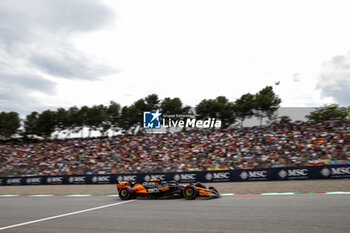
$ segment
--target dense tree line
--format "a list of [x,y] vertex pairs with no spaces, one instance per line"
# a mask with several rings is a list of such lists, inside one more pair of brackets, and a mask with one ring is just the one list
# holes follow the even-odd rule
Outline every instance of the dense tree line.
[[[159,109],[163,115],[184,114],[190,114],[195,116],[200,119],[213,118],[220,119],[224,128],[228,127],[236,123],[243,126],[244,120],[253,116],[258,117],[261,121],[265,118],[276,122],[275,113],[279,107],[281,100],[273,91],[272,86],[267,86],[255,94],[248,93],[243,95],[235,101],[230,101],[225,96],[220,96],[214,99],[203,99],[194,109],[189,106],[184,106],[180,98],[165,98],[161,100],[155,93],[139,100],[128,106],[120,106],[117,102],[111,101],[108,106],[102,105],[86,106],[78,107],[74,106],[67,109],[63,108],[59,108],[55,111],[47,110],[40,113],[34,112],[27,115],[23,121],[23,126],[21,129],[21,121],[17,112],[0,112],[0,137],[5,138],[9,138],[14,135],[20,134],[26,137],[33,135],[49,138],[53,132],[66,133],[69,137],[69,134],[74,133],[81,132],[84,127],[88,128],[89,132],[98,130],[102,135],[106,135],[108,131],[127,133],[135,133],[137,129],[142,132],[142,117],[143,111],[155,110]],[[342,108],[336,105],[330,105],[321,107],[307,117],[312,120],[343,119],[349,115],[349,108]],[[290,122],[289,117],[281,117],[279,123],[286,123]]]
[[317,109],[305,117],[309,119],[310,120],[318,121],[329,120],[337,120],[344,119],[350,116],[350,106],[348,107],[339,107],[339,105],[335,104],[328,104],[330,105],[325,105]]

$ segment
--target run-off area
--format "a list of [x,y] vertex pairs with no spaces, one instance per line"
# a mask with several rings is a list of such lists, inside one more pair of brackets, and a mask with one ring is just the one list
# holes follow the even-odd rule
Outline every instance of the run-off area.
[[[60,232],[148,232],[152,233],[177,232],[281,232],[349,232],[350,200],[350,195],[316,195],[266,196],[230,196],[209,200],[198,200],[190,201],[182,199],[168,200],[136,200],[131,202],[123,203],[116,197],[30,197],[0,198],[0,228],[0,232],[31,232],[35,233]],[[8,226],[16,226],[4,229]]]

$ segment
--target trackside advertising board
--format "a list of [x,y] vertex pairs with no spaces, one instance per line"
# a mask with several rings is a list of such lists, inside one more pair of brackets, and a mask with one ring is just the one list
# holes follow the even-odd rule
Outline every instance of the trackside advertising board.
[[92,175],[74,175],[52,176],[37,176],[15,177],[4,177],[0,178],[0,186],[21,185],[39,185],[84,184],[115,184],[119,181],[128,180],[140,183],[145,182],[158,177],[164,180],[175,180],[180,183],[190,183],[201,182],[205,183],[212,182],[234,182],[257,181],[270,181],[293,180],[327,179],[333,179],[350,178],[350,165],[333,165],[329,166],[316,166],[294,167],[269,168],[263,169],[228,170],[212,171],[205,171],[158,173],[140,173],[118,174]]

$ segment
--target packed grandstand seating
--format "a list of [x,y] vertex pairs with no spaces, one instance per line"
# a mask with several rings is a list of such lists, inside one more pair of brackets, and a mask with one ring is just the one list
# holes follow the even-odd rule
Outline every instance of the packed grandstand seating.
[[33,142],[13,141],[0,143],[0,176],[23,175],[52,175],[75,174],[95,174],[118,173],[183,171],[263,168],[270,167],[297,166],[314,166],[326,164],[350,164],[350,119],[341,121],[328,121],[319,123],[311,122],[304,122],[256,127],[247,127],[236,129],[191,131],[186,131],[177,133],[155,134],[146,134],[134,136],[123,135],[114,137],[84,138],[53,140]]

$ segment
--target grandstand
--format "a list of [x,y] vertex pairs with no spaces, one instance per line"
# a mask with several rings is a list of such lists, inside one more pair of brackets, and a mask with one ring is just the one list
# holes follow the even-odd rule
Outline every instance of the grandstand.
[[317,123],[312,121],[264,126],[246,127],[234,129],[220,129],[201,131],[187,131],[174,133],[138,135],[132,136],[121,135],[113,137],[83,138],[48,140],[32,142],[14,141],[5,142],[0,145],[0,176],[36,175],[102,174],[113,173],[186,171],[262,168],[292,166],[308,166],[346,164],[350,164],[350,119],[334,121],[325,121]]

